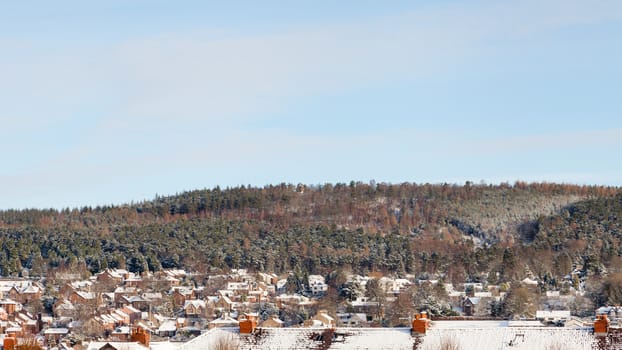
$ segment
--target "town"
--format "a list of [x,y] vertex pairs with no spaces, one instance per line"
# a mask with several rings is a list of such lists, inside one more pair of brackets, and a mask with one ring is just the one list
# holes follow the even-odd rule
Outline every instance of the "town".
[[607,316],[615,324],[622,316],[622,308],[602,307],[597,310],[591,309],[584,296],[584,285],[577,272],[569,275],[563,289],[542,291],[542,283],[529,277],[512,285],[467,282],[457,285],[430,278],[418,278],[413,275],[391,277],[376,273],[369,276],[333,272],[327,276],[303,274],[299,271],[280,276],[272,273],[234,269],[224,272],[203,274],[176,269],[139,274],[123,269],[107,269],[92,276],[70,270],[58,271],[43,279],[7,278],[0,280],[0,320],[4,349],[11,350],[20,344],[37,343],[41,348],[102,350],[113,349],[177,348],[213,329],[238,329],[240,333],[253,332],[255,328],[332,329],[336,327],[357,328],[390,328],[409,327],[422,316],[440,320],[471,320],[488,321],[503,320],[501,308],[514,307],[509,326],[528,327],[561,327],[575,329],[593,326],[594,314]]

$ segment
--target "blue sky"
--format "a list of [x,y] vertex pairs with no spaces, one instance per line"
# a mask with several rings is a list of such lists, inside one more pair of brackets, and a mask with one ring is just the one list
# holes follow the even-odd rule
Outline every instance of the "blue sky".
[[0,146],[4,151],[0,163],[0,208],[57,208],[131,202],[193,189],[288,182],[314,184],[329,182],[370,181],[434,183],[541,181],[622,186],[622,65],[622,2],[561,0],[473,1],[352,1],[242,2],[111,0],[99,2],[73,1],[17,1],[0,3]]

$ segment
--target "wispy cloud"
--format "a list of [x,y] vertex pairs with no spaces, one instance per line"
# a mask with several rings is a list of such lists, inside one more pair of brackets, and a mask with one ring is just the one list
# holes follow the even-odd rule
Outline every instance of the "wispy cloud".
[[[250,121],[259,126],[266,115],[286,112],[295,98],[330,95],[387,83],[451,77],[456,72],[470,69],[469,62],[495,50],[499,42],[526,41],[565,28],[622,19],[622,4],[617,1],[522,1],[435,5],[397,15],[291,28],[286,32],[231,33],[209,27],[129,38],[111,45],[33,50],[30,44],[0,36],[0,69],[0,146],[17,151],[9,157],[27,158],[21,166],[4,160],[0,180],[0,192],[18,194],[28,188],[60,193],[139,178],[157,176],[164,183],[164,171],[211,173],[211,167],[197,165],[197,159],[219,168],[229,167],[250,173],[258,168],[266,180],[278,169],[291,178],[312,173],[311,179],[320,179],[325,168],[311,164],[327,164],[346,178],[381,177],[383,170],[402,162],[406,172],[417,168],[409,163],[430,161],[433,156],[514,153],[588,145],[619,147],[622,134],[620,129],[544,135],[472,139],[460,133],[443,139],[441,127],[428,135],[409,125],[399,132],[382,127],[376,132],[346,136],[302,135],[291,130],[273,130],[244,126]],[[232,174],[216,168],[212,183],[225,180]],[[72,124],[81,126],[70,132],[60,130]],[[86,117],[92,122],[79,124]]]
[[46,119],[37,114],[46,113],[47,119],[72,114],[76,105],[97,106],[109,113],[105,119],[114,126],[123,121],[122,129],[132,123],[141,126],[164,124],[168,120],[221,122],[225,118],[236,118],[283,109],[283,98],[313,94],[326,94],[385,81],[416,79],[420,75],[449,74],[467,58],[495,41],[534,35],[561,27],[621,19],[620,3],[613,1],[598,1],[594,2],[553,0],[438,6],[395,16],[300,28],[284,33],[251,34],[220,38],[210,35],[210,29],[170,33],[147,38],[130,38],[119,46],[97,49],[69,50],[60,54],[47,54],[20,64],[3,62],[1,92],[21,105],[30,97],[32,102],[46,108],[21,112],[21,108],[8,103],[0,111],[2,118]]
[[448,152],[456,152],[462,155],[480,156],[485,155],[506,154],[527,153],[532,152],[553,151],[596,148],[605,149],[612,147],[622,147],[622,129],[606,129],[602,130],[593,130],[566,132],[556,132],[540,135],[524,135],[508,137],[506,136],[494,136],[474,139],[463,136],[462,139],[454,138],[455,142],[450,147],[445,149]]

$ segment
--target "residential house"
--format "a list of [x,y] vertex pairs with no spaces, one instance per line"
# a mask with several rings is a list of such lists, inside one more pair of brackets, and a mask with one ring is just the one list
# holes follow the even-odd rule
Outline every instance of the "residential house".
[[464,315],[469,316],[474,316],[477,314],[479,314],[481,298],[471,297],[466,297],[463,302],[463,307],[462,305]]
[[260,324],[260,327],[267,328],[279,328],[283,327],[284,323],[284,321],[280,320],[277,315],[273,314]]
[[304,324],[305,327],[315,327],[334,328],[336,327],[336,323],[334,318],[330,316],[326,310],[319,310],[317,314],[309,320],[305,321]]
[[229,327],[239,327],[239,322],[226,314],[224,314],[219,318],[209,322],[208,325],[208,329],[216,328]]
[[201,317],[205,312],[206,308],[206,304],[204,300],[200,300],[194,299],[192,300],[187,300],[184,305],[183,308],[186,317]]
[[341,325],[348,327],[362,327],[368,325],[367,315],[364,313],[337,313],[337,317]]
[[328,288],[328,286],[325,282],[325,280],[323,276],[319,275],[310,275],[308,276],[309,286],[309,290],[312,296],[319,296],[323,295],[327,292]]
[[69,300],[69,301],[75,305],[76,304],[84,304],[97,302],[97,298],[95,294],[95,293],[90,292],[76,291],[70,295]]
[[570,310],[554,310],[550,311],[542,310],[536,310],[536,319],[544,323],[562,325],[571,318]]
[[177,287],[179,288],[174,288],[172,295],[175,305],[179,306],[183,306],[185,303],[185,301],[189,300],[194,299],[194,294],[192,289],[185,287]]
[[157,331],[157,334],[162,337],[172,337],[176,335],[177,329],[176,322],[173,320],[168,320],[160,324],[160,325]]
[[22,307],[22,305],[11,299],[4,299],[0,300],[0,307],[4,308],[4,309],[8,315],[11,315],[18,311],[20,311]]

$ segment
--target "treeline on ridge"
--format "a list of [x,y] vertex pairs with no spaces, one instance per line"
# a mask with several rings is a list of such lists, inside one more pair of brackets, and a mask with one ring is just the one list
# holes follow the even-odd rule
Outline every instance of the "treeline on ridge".
[[463,185],[406,183],[398,184],[352,182],[348,184],[329,184],[313,186],[285,184],[261,187],[218,188],[186,192],[172,196],[157,196],[154,200],[123,205],[56,210],[9,210],[0,212],[0,271],[2,275],[42,275],[54,269],[78,269],[87,273],[95,273],[109,267],[124,267],[137,272],[180,267],[206,272],[212,269],[246,268],[280,273],[290,271],[326,274],[335,269],[364,273],[375,271],[397,274],[441,275],[449,281],[476,281],[485,278],[493,283],[521,277],[528,270],[554,286],[574,268],[580,268],[587,276],[622,271],[619,218],[622,213],[622,192],[619,188],[542,183],[523,183],[492,185],[467,183]]

